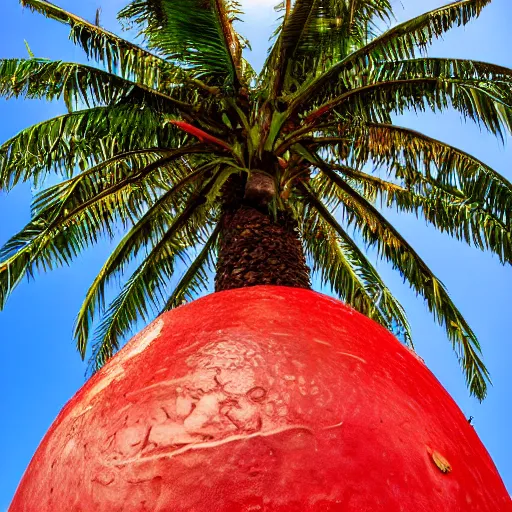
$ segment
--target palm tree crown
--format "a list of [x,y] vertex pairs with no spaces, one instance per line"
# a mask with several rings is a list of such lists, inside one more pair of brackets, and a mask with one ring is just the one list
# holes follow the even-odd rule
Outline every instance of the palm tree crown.
[[[375,248],[426,302],[435,319],[444,326],[458,356],[472,394],[484,398],[489,376],[481,358],[478,340],[440,282],[416,252],[382,214],[379,204],[421,217],[434,227],[470,244],[496,253],[503,264],[512,263],[512,184],[481,161],[449,145],[393,123],[393,115],[413,111],[454,109],[502,139],[512,128],[512,70],[482,62],[428,57],[426,51],[432,40],[478,16],[490,0],[460,0],[383,31],[392,22],[391,0],[285,0],[281,6],[281,22],[263,70],[257,75],[242,55],[247,43],[233,28],[241,7],[235,0],[133,0],[119,14],[120,21],[140,32],[138,46],[43,0],[20,0],[23,5],[70,26],[72,41],[83,49],[95,66],[33,58],[0,60],[0,95],[64,100],[69,113],[23,130],[0,147],[0,187],[7,189],[26,179],[43,185],[51,172],[62,179],[34,196],[31,223],[6,243],[0,255],[0,308],[23,276],[70,262],[85,248],[105,236],[113,238],[119,224],[127,231],[89,289],[76,322],[75,335],[79,351],[84,356],[98,310],[103,313],[93,345],[93,363],[98,368],[115,352],[135,321],[175,307],[205,289],[224,235],[222,217],[232,180],[243,179],[246,195],[257,180],[265,182],[266,192],[258,192],[258,208],[274,221],[284,214],[291,220],[313,269],[347,303],[411,343],[410,330],[403,310],[360,247]],[[111,305],[105,306],[105,290],[136,261],[136,268]],[[175,286],[170,285],[177,261],[185,260],[189,268]],[[375,175],[377,168],[385,170],[386,180]]]

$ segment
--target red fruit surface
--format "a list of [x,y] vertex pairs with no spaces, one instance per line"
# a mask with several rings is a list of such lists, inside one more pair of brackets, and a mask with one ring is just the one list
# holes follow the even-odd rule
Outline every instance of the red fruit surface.
[[64,408],[39,447],[22,480],[11,507],[10,512],[164,512],[265,511],[422,512],[511,512],[512,503],[491,459],[459,408],[420,360],[380,326],[333,299],[307,290],[276,287],[258,287],[213,294],[163,315],[144,330],[83,387]]

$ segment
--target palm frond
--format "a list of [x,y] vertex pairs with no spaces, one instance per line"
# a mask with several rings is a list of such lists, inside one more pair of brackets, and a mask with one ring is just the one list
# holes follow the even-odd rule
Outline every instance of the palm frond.
[[376,66],[368,76],[368,81],[379,82],[413,77],[436,78],[449,78],[463,80],[469,83],[474,81],[478,83],[487,82],[491,88],[494,84],[502,84],[510,86],[512,82],[512,69],[492,63],[463,59],[422,57],[422,58],[385,62]]
[[163,123],[162,115],[151,109],[122,104],[113,106],[91,108],[63,115],[40,123],[24,130],[0,146],[0,188],[10,189],[20,181],[32,180],[37,187],[45,179],[48,173],[55,173],[66,178],[74,175],[77,170],[84,170],[105,160],[105,147],[114,148],[116,154],[140,148],[157,147],[175,147],[180,145],[181,139],[177,135],[177,130],[171,125]]
[[[435,39],[441,37],[455,26],[464,26],[474,19],[478,17],[484,8],[491,3],[491,0],[460,0],[448,4],[442,7],[433,10],[393,27],[361,48],[360,52],[382,60],[396,60],[413,57],[418,49],[426,48]],[[356,56],[351,56],[352,61]]]
[[[498,256],[502,263],[512,263],[512,225],[507,225],[490,212],[482,205],[472,201],[464,192],[454,187],[448,188],[429,183],[420,176],[415,179],[423,183],[422,190],[418,192],[343,165],[328,164],[331,170],[339,172],[342,178],[372,204],[394,208],[399,212],[412,213],[418,218],[424,218],[427,223],[457,239],[484,250],[489,250]],[[336,204],[343,201],[344,196],[334,184],[321,173],[314,178],[316,189],[327,202]]]
[[284,19],[282,28],[280,29],[281,33],[274,46],[265,65],[264,71],[268,78],[271,97],[275,98],[280,95],[286,76],[287,68],[299,45],[301,40],[307,32],[308,27],[315,19],[315,11],[319,8],[320,0],[297,0],[288,14]]
[[[75,212],[75,209],[86,209],[89,202],[96,200],[115,192],[127,185],[141,181],[150,173],[179,157],[195,153],[200,150],[200,146],[188,146],[175,150],[164,148],[148,148],[117,154],[86,170],[74,177],[44,189],[34,195],[31,211],[33,217],[43,216],[48,219],[54,218],[51,212],[65,209],[69,212]],[[169,178],[173,178],[172,172]],[[70,217],[74,214],[70,213]]]
[[[431,80],[438,80],[438,87],[447,89],[448,98],[450,95],[450,87],[454,88],[459,84],[484,92],[510,108],[511,100],[512,69],[484,62],[460,59],[424,57],[424,58],[380,63],[366,69],[364,73],[356,73],[352,71],[340,74],[339,80],[337,84],[338,94],[333,97],[327,89],[325,93],[326,103],[334,102],[343,98],[344,94],[361,89],[370,90],[381,84],[403,83],[408,80]],[[432,101],[429,91],[420,87],[417,92],[425,91],[424,98],[425,104]],[[421,104],[421,96],[417,104]]]
[[450,191],[460,190],[463,199],[472,207],[481,207],[509,226],[512,222],[512,184],[506,178],[478,159],[463,151],[413,130],[388,124],[368,123],[359,127],[353,142],[354,146],[353,159],[356,166],[360,167],[371,161],[378,167],[385,168],[390,173],[395,172],[407,187],[422,193],[432,185]]
[[170,61],[179,63],[191,69],[196,77],[205,77],[207,81],[216,85],[226,85],[237,86],[240,78],[239,71],[241,64],[241,41],[231,25],[239,12],[239,6],[235,1],[217,0],[208,3],[201,0],[182,0],[178,2],[170,0],[134,0],[119,13],[119,19],[137,27],[150,48],[156,51]]
[[352,0],[348,2],[343,0],[297,0],[287,16],[283,18],[276,35],[279,35],[266,63],[261,78],[272,82],[273,97],[299,89],[304,82],[322,73],[344,58],[355,49],[365,45],[376,32],[378,22],[388,22],[391,15],[391,6],[389,0]]
[[[349,122],[351,117],[359,118],[366,122],[391,123],[391,114],[402,114],[408,111],[421,112],[427,110],[438,112],[453,109],[461,113],[464,118],[484,127],[491,133],[503,139],[506,133],[512,133],[512,89],[495,84],[491,87],[484,83],[445,78],[408,78],[408,79],[385,81],[353,88],[313,110],[306,116],[306,126],[302,127],[300,133],[313,133],[323,121]],[[297,134],[291,133],[288,138],[294,138]]]
[[346,303],[361,313],[379,323],[409,345],[413,346],[411,331],[403,308],[390,291],[366,257],[321,201],[306,189],[305,194],[305,202],[310,205],[301,214],[302,227],[301,231],[304,243],[313,263],[313,271],[319,273],[324,286],[328,286]]
[[[167,288],[174,273],[175,265],[175,260],[179,253],[198,242],[198,234],[204,230],[209,220],[208,215],[209,207],[199,203],[196,198],[192,198],[184,210],[176,215],[163,236],[148,253],[105,313],[104,317],[96,332],[91,362],[95,370],[99,369],[119,349],[120,343],[138,319],[146,321],[155,316],[165,299]],[[186,237],[179,237],[180,232],[183,228],[187,230]]]
[[84,50],[87,56],[91,59],[102,64],[108,71],[127,78],[132,76],[134,81],[151,86],[151,77],[158,73],[162,73],[167,76],[179,74],[179,82],[183,82],[187,75],[185,71],[177,68],[163,59],[130,42],[51,3],[44,0],[21,0],[22,5],[47,17],[70,26],[71,30],[70,39]]
[[444,286],[409,244],[375,207],[353,189],[335,173],[322,165],[321,170],[344,193],[343,205],[351,215],[351,219],[360,232],[365,242],[368,246],[377,248],[379,256],[390,262],[404,277],[415,291],[424,297],[428,307],[436,320],[445,327],[448,336],[451,341],[465,375],[467,384],[472,394],[481,399],[485,398],[489,379],[488,371],[481,359],[481,350],[477,338],[450,298]]
[[199,100],[184,92],[182,87],[168,87],[169,95],[142,84],[136,83],[120,76],[86,65],[32,58],[34,59],[0,59],[0,95],[7,98],[20,96],[30,99],[42,99],[51,100],[63,98],[70,112],[75,110],[81,105],[91,108],[98,106],[107,106],[129,101],[133,105],[141,107],[150,107],[157,111],[179,115],[183,112],[190,112],[195,109],[192,104],[180,100],[179,96],[195,101]]
[[[185,186],[197,180],[215,165],[215,163],[198,169],[179,182],[155,202],[121,241],[101,269],[88,291],[79,313],[75,327],[75,335],[78,350],[84,357],[89,337],[89,333],[97,307],[103,308],[106,287],[113,277],[122,273],[130,261],[136,257],[139,251],[150,244],[156,244],[155,247],[172,237],[177,230],[182,228],[187,219],[193,214],[195,210],[207,201],[206,195],[210,194],[224,175],[218,171],[203,187],[199,182],[197,190],[187,201],[185,208],[174,217],[170,216],[167,206],[181,191]],[[191,232],[192,239],[198,235]],[[174,231],[169,231],[172,225]]]
[[[157,200],[166,185],[160,180],[148,179],[154,172],[170,164],[189,152],[189,148],[170,152],[168,156],[155,160],[155,155],[150,155],[154,161],[144,166],[148,161],[146,154],[143,160],[135,159],[133,154],[125,155],[124,165],[119,169],[112,169],[113,165],[119,162],[120,157],[111,160],[72,180],[55,186],[36,197],[33,209],[33,219],[22,231],[10,239],[0,251],[0,276],[1,310],[11,292],[24,276],[32,276],[35,270],[44,271],[69,263],[87,247],[98,242],[102,235],[112,239],[120,225],[129,226],[142,216],[148,205]],[[177,168],[166,176],[166,182],[181,184],[186,180],[186,168],[180,172]]]
[[428,46],[434,39],[438,38],[455,26],[463,26],[480,15],[481,12],[492,0],[460,0],[426,13],[396,26],[390,29],[356,50],[334,65],[311,83],[302,88],[296,101],[298,103],[308,103],[319,93],[324,95],[330,89],[336,96],[339,92],[336,86],[340,73],[347,70],[353,70],[357,74],[367,69],[373,64],[388,60],[396,61],[414,57],[419,49],[420,51]]
[[[129,218],[130,206],[137,204],[139,199],[146,202],[157,199],[160,192],[166,191],[187,176],[193,155],[206,152],[202,145],[196,144],[173,150],[167,149],[140,150],[118,155],[92,168],[76,177],[43,190],[35,196],[32,206],[32,214],[37,220],[48,223],[48,229],[54,229],[60,223],[76,222],[83,217],[90,217],[91,211],[100,208],[110,212],[127,212],[121,219],[124,225]],[[136,207],[133,211],[140,211]]]
[[184,301],[193,300],[202,292],[208,290],[208,271],[212,272],[215,266],[215,249],[221,226],[218,222],[196,258],[189,264],[187,269],[183,276],[175,287],[161,312],[163,313],[182,305]]

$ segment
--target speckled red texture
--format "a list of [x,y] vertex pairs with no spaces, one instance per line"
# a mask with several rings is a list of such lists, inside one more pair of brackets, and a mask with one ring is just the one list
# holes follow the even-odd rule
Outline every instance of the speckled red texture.
[[491,459],[461,411],[422,362],[383,328],[331,298],[307,290],[276,287],[258,287],[213,294],[162,316],[131,341],[106,367],[87,383],[65,407],[39,447],[19,487],[10,512],[168,512],[257,511],[430,512],[511,512],[511,501]]

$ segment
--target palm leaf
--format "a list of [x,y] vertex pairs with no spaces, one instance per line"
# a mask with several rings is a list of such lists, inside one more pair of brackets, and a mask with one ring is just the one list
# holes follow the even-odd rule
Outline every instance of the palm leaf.
[[292,58],[297,50],[301,40],[308,31],[311,21],[315,19],[315,15],[321,2],[320,0],[297,0],[286,18],[281,30],[281,34],[274,47],[265,66],[265,70],[270,76],[270,89],[272,97],[275,98],[281,94],[286,72]]
[[[77,208],[86,208],[86,203],[97,198],[97,194],[103,194],[116,191],[120,181],[127,179],[134,183],[138,180],[142,179],[154,169],[150,168],[143,172],[139,170],[152,165],[161,157],[171,157],[171,162],[175,150],[164,148],[147,148],[118,154],[106,159],[99,164],[90,168],[74,177],[44,189],[36,194],[33,199],[31,209],[33,217],[44,215],[49,219],[54,218],[50,211],[65,209],[69,212]],[[187,150],[179,149],[179,156],[194,152],[194,146],[187,146]],[[164,165],[166,161],[159,160],[159,165]]]
[[214,258],[215,248],[220,231],[220,223],[217,223],[214,229],[203,246],[196,258],[189,264],[187,269],[183,276],[175,287],[173,291],[162,310],[161,313],[168,311],[182,305],[184,301],[194,299],[202,292],[208,289],[208,278],[207,271],[211,271],[214,267]]
[[404,277],[415,291],[424,297],[428,307],[438,322],[445,327],[466,376],[466,381],[471,393],[482,400],[486,395],[489,378],[488,372],[481,359],[481,350],[478,340],[461,314],[451,300],[443,285],[409,244],[377,209],[328,168],[322,166],[321,171],[343,192],[345,208],[352,213],[354,221],[365,241],[370,246],[375,246],[378,250],[379,256],[389,261]]
[[109,308],[96,334],[96,341],[94,351],[96,355],[97,366],[101,366],[105,361],[105,357],[110,357],[119,346],[120,338],[127,333],[131,325],[141,316],[147,318],[149,303],[153,304],[157,313],[158,306],[164,299],[166,287],[174,271],[174,259],[179,252],[198,243],[200,235],[205,229],[208,223],[212,204],[216,197],[216,192],[232,171],[223,170],[218,172],[188,200],[182,211],[178,212],[134,273],[122,291]]
[[21,0],[22,5],[40,13],[47,17],[70,26],[71,30],[70,39],[84,50],[88,57],[103,65],[109,72],[114,73],[126,78],[130,78],[136,82],[155,88],[160,84],[186,84],[189,88],[199,90],[209,95],[217,95],[219,91],[214,87],[209,86],[191,75],[188,71],[165,60],[135,44],[101,28],[97,24],[93,24],[45,0]]
[[169,60],[178,62],[193,70],[196,77],[204,77],[218,85],[231,85],[236,87],[240,78],[239,73],[241,62],[241,41],[231,26],[238,12],[237,3],[224,0],[215,0],[211,3],[200,0],[182,0],[178,2],[170,0],[134,0],[118,14],[120,19],[138,26],[149,47],[157,51]]
[[368,68],[371,63],[387,60],[395,61],[410,58],[415,56],[417,48],[425,48],[435,38],[439,38],[454,26],[463,26],[473,19],[479,16],[483,8],[489,4],[492,0],[460,0],[421,15],[413,19],[397,25],[350,54],[302,89],[295,103],[300,104],[309,102],[318,94],[324,95],[330,91],[335,95],[340,94],[336,86],[338,77],[343,71],[353,69],[358,73]]
[[116,154],[141,148],[156,147],[175,147],[182,140],[177,137],[177,130],[171,125],[165,124],[161,114],[147,108],[121,104],[113,106],[91,108],[63,115],[38,124],[24,130],[0,146],[0,188],[11,188],[20,181],[32,180],[36,186],[44,180],[49,172],[55,173],[67,178],[73,175],[78,168],[84,170],[105,160],[105,148],[114,146]]
[[123,76],[135,75],[137,81],[146,82],[141,78],[158,69],[170,71],[174,69],[172,65],[159,57],[130,42],[55,5],[45,0],[21,0],[22,5],[45,16],[70,26],[71,30],[70,38],[76,44],[82,47],[88,57],[103,64],[109,72],[119,73]]
[[[182,220],[174,221],[169,212],[168,207],[185,186],[197,180],[211,168],[212,165],[198,169],[179,182],[149,207],[147,211],[122,240],[110,256],[98,274],[88,291],[79,313],[75,327],[75,335],[78,350],[84,358],[88,340],[90,328],[92,324],[97,306],[102,307],[104,303],[105,290],[107,285],[114,276],[123,272],[127,265],[138,253],[144,247],[158,240],[166,240],[166,234],[169,226],[174,225],[181,228]],[[205,201],[204,194],[209,192],[214,187],[220,176],[216,175],[203,188],[199,188],[193,199],[189,199],[189,206],[185,209],[186,213],[176,218],[179,219],[187,219],[189,215],[193,214],[192,207],[197,208]]]
[[361,166],[370,161],[392,172],[395,170],[408,187],[416,187],[417,191],[422,192],[426,186],[444,187],[449,190],[459,189],[468,204],[481,207],[509,226],[512,221],[512,184],[503,176],[476,158],[461,150],[413,130],[397,126],[374,123],[369,123],[360,127],[354,140],[355,151],[353,156],[355,165]]
[[[326,164],[334,171],[338,171],[346,182],[372,204],[383,204],[400,212],[415,214],[417,218],[423,218],[435,228],[469,244],[484,250],[489,250],[498,255],[502,263],[512,263],[512,225],[507,225],[487,210],[484,206],[474,202],[461,191],[453,187],[449,189],[430,183],[424,183],[421,192],[417,193],[412,190],[353,169],[344,165]],[[329,204],[343,202],[344,196],[331,180],[320,174],[314,178],[317,189]],[[426,181],[420,177],[416,177],[417,181]]]
[[319,273],[324,286],[330,285],[333,291],[346,303],[361,313],[377,322],[412,346],[412,335],[404,310],[381,279],[377,272],[366,257],[321,201],[306,191],[305,200],[312,207],[301,212],[302,226],[301,232],[306,248],[313,262],[313,271]]
[[[106,312],[103,319],[96,332],[91,361],[95,370],[100,369],[119,347],[121,340],[130,330],[133,325],[139,318],[147,322],[151,316],[155,316],[164,299],[167,287],[174,273],[175,261],[180,252],[197,242],[198,233],[205,228],[209,218],[205,213],[208,209],[198,203],[195,197],[183,211],[176,216],[161,239],[145,257]],[[190,231],[184,241],[179,236],[180,230],[185,228]]]
[[279,36],[268,58],[263,71],[263,76],[270,76],[273,83],[271,88],[275,97],[299,88],[304,81],[325,71],[355,49],[364,45],[377,29],[376,23],[390,21],[391,7],[388,0],[352,0],[348,2],[344,0],[297,0],[287,16],[283,20],[277,32]]
[[174,96],[178,96],[183,89],[178,87],[168,87],[169,95],[152,88],[93,67],[79,64],[41,59],[1,59],[0,64],[0,96],[11,97],[24,97],[30,99],[42,99],[51,100],[63,98],[69,111],[77,110],[78,105],[83,104],[89,108],[118,104],[128,99],[132,105],[147,106],[167,114],[171,113],[179,115],[183,112],[190,112],[195,108],[190,104],[179,100]]
[[[366,122],[378,122],[391,124],[391,114],[402,114],[407,111],[421,112],[429,109],[437,113],[451,108],[461,113],[464,117],[484,127],[491,133],[503,139],[506,132],[512,133],[512,89],[498,86],[489,87],[485,84],[468,82],[462,80],[446,78],[408,78],[408,79],[379,82],[351,89],[310,112],[306,119],[306,126],[301,127],[299,134],[308,134],[318,131],[318,127],[326,120],[336,121],[338,124],[353,117],[359,118]],[[297,133],[289,134],[288,139],[296,139]]]
[[[36,197],[33,218],[25,228],[6,243],[0,252],[0,290],[1,296],[0,309],[4,307],[6,300],[14,288],[25,275],[32,276],[35,269],[46,271],[60,265],[68,264],[89,245],[97,243],[101,234],[113,239],[120,222],[125,226],[132,224],[142,215],[147,206],[159,198],[161,183],[155,184],[153,180],[147,182],[146,177],[155,171],[171,163],[189,152],[189,148],[170,152],[168,156],[154,161],[141,169],[137,168],[122,171],[118,177],[112,174],[113,182],[100,178],[99,182],[90,183],[91,176],[101,174],[98,172],[107,169],[118,160],[113,160],[86,173],[64,184],[59,184],[44,192],[41,197]],[[174,177],[167,175],[167,182],[181,184],[187,178],[179,174]]]
[[385,62],[377,66],[368,76],[369,80],[376,82],[400,79],[411,77],[449,78],[465,80],[469,83],[473,81],[478,83],[489,82],[489,87],[493,84],[512,84],[512,69],[491,63],[464,59],[440,58],[425,57],[422,58]]
[[384,82],[392,82],[397,80],[418,79],[423,78],[445,80],[443,79],[461,80],[468,85],[475,85],[492,91],[496,91],[499,96],[510,97],[510,85],[512,81],[512,70],[505,67],[484,62],[463,59],[437,58],[424,57],[424,58],[379,62],[367,67],[361,72],[351,69],[340,73],[336,86],[337,94],[333,96],[333,89],[326,88],[323,95],[316,98],[315,102],[322,98],[326,101],[334,100],[334,96],[339,96],[345,93],[363,86],[369,86]]

